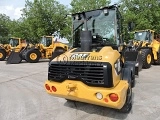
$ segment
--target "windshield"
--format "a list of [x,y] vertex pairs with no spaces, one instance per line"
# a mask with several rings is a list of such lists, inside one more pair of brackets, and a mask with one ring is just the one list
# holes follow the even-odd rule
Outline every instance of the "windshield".
[[[108,13],[109,11],[108,15],[105,15],[103,11],[104,10],[98,10],[94,11],[91,11],[86,13],[86,17],[88,18],[87,20],[87,24],[88,30],[92,32],[92,37],[94,38],[97,34],[99,38],[103,38],[102,39],[98,39],[96,40],[101,40],[103,43],[108,44],[117,44],[116,42],[116,38],[115,33],[116,35],[115,31],[116,23],[115,19],[116,21],[116,14],[115,10],[109,10]],[[74,41],[78,41],[76,46],[80,46],[80,31],[83,31],[84,29],[84,19],[82,15],[80,15],[81,20],[76,20],[76,18],[73,22],[74,35],[73,40]]]
[[10,38],[9,40],[9,44],[13,47],[15,47],[19,45],[19,39]]
[[41,41],[41,45],[42,43],[45,47],[49,47],[52,43],[52,37],[42,37]]
[[149,36],[150,33],[147,31],[143,31],[139,32],[135,32],[135,37],[134,35],[135,40],[141,40],[139,41],[149,40],[150,39]]

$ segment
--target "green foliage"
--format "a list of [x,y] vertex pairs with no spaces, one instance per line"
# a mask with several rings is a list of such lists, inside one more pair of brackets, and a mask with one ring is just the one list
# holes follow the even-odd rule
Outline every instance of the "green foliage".
[[[68,32],[65,31],[68,31],[67,26],[68,21],[65,18],[65,17],[68,12],[68,8],[61,4],[55,0],[35,0],[32,2],[28,0],[26,2],[25,8],[23,10],[23,17],[25,24],[23,24],[27,26],[27,29],[25,30],[29,31],[29,35],[30,39],[33,39],[34,41],[39,39],[40,36],[47,35],[51,35],[55,32],[60,30],[61,34],[65,36],[67,36]],[[63,30],[63,34],[62,32]]]
[[[73,13],[91,10],[100,8],[106,6],[110,3],[110,0],[74,0],[70,3],[72,8],[70,9],[63,5],[58,2],[58,0],[34,0],[31,2],[30,0],[26,0],[25,8],[23,9],[23,13],[21,18],[17,20],[12,20],[7,16],[3,14],[0,14],[0,42],[6,42],[7,39],[12,36],[13,37],[19,37],[25,39],[34,43],[34,42],[38,42],[39,38],[44,35],[52,35],[55,31],[60,31],[61,36],[67,38],[71,41],[72,36],[71,32],[72,28],[72,25],[71,18],[66,16],[69,12]],[[136,25],[134,29],[134,30],[147,29],[152,29],[160,33],[160,4],[159,0],[121,0],[120,4],[121,4],[120,10],[124,19],[123,28],[123,35],[125,35],[125,40],[128,41],[128,40],[133,38],[133,35],[130,34],[127,29],[127,23],[130,22],[134,22]]]
[[124,18],[125,22],[124,20],[124,25],[127,26],[127,23],[132,21],[132,22],[136,23],[134,24],[136,25],[134,30],[147,29],[152,29],[158,31],[160,30],[160,9],[159,5],[160,7],[160,2],[157,0],[121,0],[121,10],[123,13]]
[[9,26],[11,21],[9,17],[4,14],[0,14],[0,43],[6,43],[6,40],[9,38],[7,37],[9,33]]
[[110,0],[72,0],[71,4],[69,4],[73,7],[72,8],[71,12],[74,13],[85,11],[96,9],[107,6],[110,4]]

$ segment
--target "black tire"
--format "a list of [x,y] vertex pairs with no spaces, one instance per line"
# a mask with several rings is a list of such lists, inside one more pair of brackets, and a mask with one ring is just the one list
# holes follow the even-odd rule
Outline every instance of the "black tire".
[[131,79],[132,77],[131,82],[131,88],[135,87],[135,74],[133,73],[131,73]]
[[[143,63],[142,67],[143,69],[147,69],[151,67],[152,61],[152,54],[150,49],[142,49],[142,65]],[[149,57],[150,57],[150,58],[149,59]]]
[[127,91],[125,104],[124,105],[121,109],[118,110],[118,112],[125,113],[129,113],[131,111],[132,107],[132,88],[129,87]]
[[66,98],[64,99],[68,102],[74,102],[74,100],[66,99]]
[[[28,51],[25,53],[25,60],[28,62],[33,63],[37,63],[39,61],[40,57],[40,55],[41,55],[39,51],[34,49],[32,49]],[[36,56],[33,60],[30,56],[31,56],[31,54],[33,54],[37,56],[37,58]]]
[[6,52],[2,49],[0,49],[0,61],[4,61],[6,57]]

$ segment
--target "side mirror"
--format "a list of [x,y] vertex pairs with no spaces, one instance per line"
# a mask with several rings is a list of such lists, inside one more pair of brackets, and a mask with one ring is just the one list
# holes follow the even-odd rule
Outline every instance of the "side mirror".
[[129,32],[133,31],[133,30],[135,27],[135,23],[131,22],[129,22],[128,25],[128,30]]

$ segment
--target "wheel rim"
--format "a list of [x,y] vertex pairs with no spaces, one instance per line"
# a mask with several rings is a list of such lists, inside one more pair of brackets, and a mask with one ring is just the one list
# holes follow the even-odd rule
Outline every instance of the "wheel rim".
[[0,58],[4,57],[3,56],[2,52],[1,54],[0,52]]
[[151,62],[151,55],[149,53],[147,56],[147,63],[150,64]]
[[37,54],[33,53],[30,54],[30,59],[33,60],[35,60],[37,58]]

